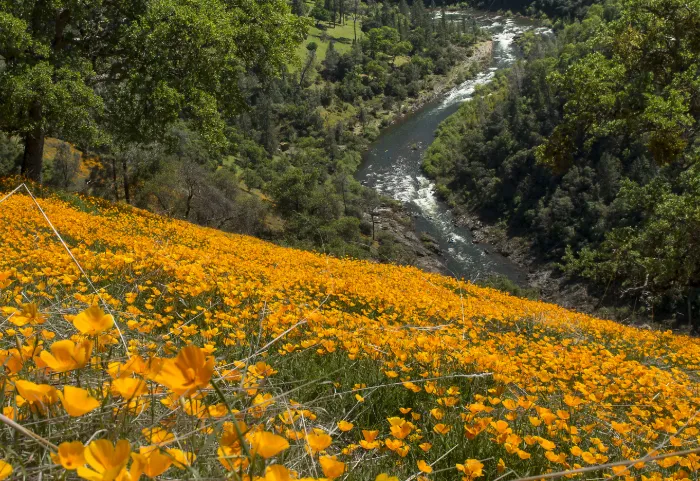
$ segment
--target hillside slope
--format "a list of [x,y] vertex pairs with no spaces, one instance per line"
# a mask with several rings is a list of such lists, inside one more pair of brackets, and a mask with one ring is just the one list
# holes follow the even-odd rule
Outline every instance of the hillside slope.
[[[67,441],[92,442],[83,459],[82,444],[62,446],[54,461],[68,468],[87,463],[76,472],[85,479],[129,479],[143,473],[168,479],[211,477],[289,479],[286,467],[302,476],[365,480],[384,473],[404,479],[424,476],[430,479],[505,479],[642,457],[654,449],[672,452],[698,448],[700,341],[683,336],[629,327],[410,268],[339,259],[280,247],[248,237],[227,234],[93,199],[49,197],[38,201],[100,293],[102,304],[28,195],[15,194],[0,204],[0,360],[4,361],[2,411],[46,440],[45,446],[6,427],[0,430],[0,457],[10,464],[16,477],[60,476],[64,468],[50,462],[46,452]],[[693,454],[635,466],[620,475],[658,479],[697,479],[700,458]],[[98,304],[116,318],[112,328],[108,314],[86,309]],[[587,473],[578,479],[598,478],[609,470]]]

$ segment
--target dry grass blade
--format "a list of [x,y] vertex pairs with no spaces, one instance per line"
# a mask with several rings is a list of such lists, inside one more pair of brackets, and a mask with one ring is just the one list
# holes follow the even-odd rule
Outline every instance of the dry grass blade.
[[0,413],[0,421],[15,430],[39,443],[47,447],[56,452],[58,451],[58,447],[47,440],[22,426],[6,416]]

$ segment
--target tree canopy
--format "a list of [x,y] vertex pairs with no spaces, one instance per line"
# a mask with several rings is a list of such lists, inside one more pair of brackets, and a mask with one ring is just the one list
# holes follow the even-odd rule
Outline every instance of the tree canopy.
[[22,136],[25,145],[22,171],[31,178],[40,179],[44,136],[50,134],[83,146],[91,146],[112,142],[132,142],[162,138],[175,121],[185,117],[214,144],[224,143],[224,117],[241,109],[238,81],[242,73],[251,70],[262,76],[274,75],[283,66],[305,34],[307,21],[291,14],[288,4],[282,0],[131,0],[121,1],[99,0],[87,2],[72,0],[1,0],[0,5],[0,128],[9,134]]

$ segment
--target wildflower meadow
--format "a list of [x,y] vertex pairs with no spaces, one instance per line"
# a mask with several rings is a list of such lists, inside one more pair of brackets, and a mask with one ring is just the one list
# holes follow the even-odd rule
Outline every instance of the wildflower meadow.
[[35,200],[25,188],[0,194],[0,406],[0,479],[83,479],[93,481],[152,479],[201,479],[266,480],[320,479],[396,481],[455,480],[513,480],[562,472],[571,479],[697,480],[700,476],[700,340],[668,332],[634,328],[411,268],[342,259],[280,247],[249,237],[228,234],[86,197],[48,194]]

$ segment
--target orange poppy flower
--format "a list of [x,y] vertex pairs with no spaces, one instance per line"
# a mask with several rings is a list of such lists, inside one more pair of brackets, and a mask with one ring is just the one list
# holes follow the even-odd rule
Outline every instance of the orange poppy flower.
[[82,334],[91,335],[97,335],[113,327],[114,323],[114,319],[111,314],[107,314],[98,306],[93,306],[76,315],[72,322],[75,328],[79,330]]
[[164,473],[173,463],[173,459],[170,455],[162,453],[156,446],[141,446],[138,453],[131,453],[131,456],[134,461],[131,468],[130,473],[132,479],[138,479],[143,474],[152,479]]
[[338,461],[333,457],[323,456],[318,459],[322,469],[325,476],[330,479],[334,479],[342,475],[345,471],[345,463]]
[[289,443],[285,438],[266,431],[258,431],[248,435],[247,438],[250,444],[253,455],[258,454],[266,459],[270,458],[289,448]]
[[88,391],[84,389],[72,386],[65,386],[62,394],[60,391],[57,394],[66,412],[72,417],[79,417],[95,409],[100,406],[100,402],[96,399],[92,397]]
[[132,378],[125,378],[127,377],[113,380],[111,389],[113,394],[128,400],[141,396],[147,391],[146,381],[142,379]]
[[24,380],[15,380],[15,386],[22,397],[28,402],[33,405],[48,406],[58,401],[57,392],[55,388],[47,384],[38,384]]
[[342,420],[337,423],[337,425],[340,431],[345,432],[352,430],[354,426],[354,424],[350,422],[343,420]]
[[92,350],[92,343],[88,340],[76,343],[70,340],[61,340],[53,343],[50,347],[51,353],[44,350],[39,355],[40,359],[53,371],[57,373],[65,372],[84,367],[89,360]]
[[111,481],[117,478],[128,462],[131,449],[129,442],[126,440],[119,440],[114,446],[109,440],[103,439],[92,441],[85,449],[84,454],[86,463],[89,467],[82,466],[77,469],[78,476],[89,481]]
[[429,465],[428,465],[426,461],[422,460],[417,461],[417,466],[420,471],[424,473],[429,474],[433,472],[433,468]]
[[198,389],[207,387],[213,373],[215,361],[213,357],[206,358],[202,349],[197,346],[191,345],[182,349],[175,359],[168,359],[164,361],[158,373],[154,376],[154,380],[164,385],[180,396],[190,394]]
[[314,432],[306,434],[306,440],[309,447],[313,453],[317,453],[326,449],[330,446],[332,442],[332,438],[326,433],[319,429],[314,429]]
[[0,481],[1,481],[7,478],[12,474],[13,470],[12,466],[8,463],[2,460],[0,460]]
[[58,452],[50,454],[52,460],[55,464],[63,466],[63,468],[70,471],[75,470],[79,467],[85,465],[85,459],[84,455],[85,447],[80,441],[74,441],[72,442],[63,442],[58,447]]
[[22,305],[22,310],[11,317],[10,317],[9,321],[16,326],[21,327],[25,326],[27,324],[36,325],[45,324],[46,319],[38,310],[36,303],[30,303]]

